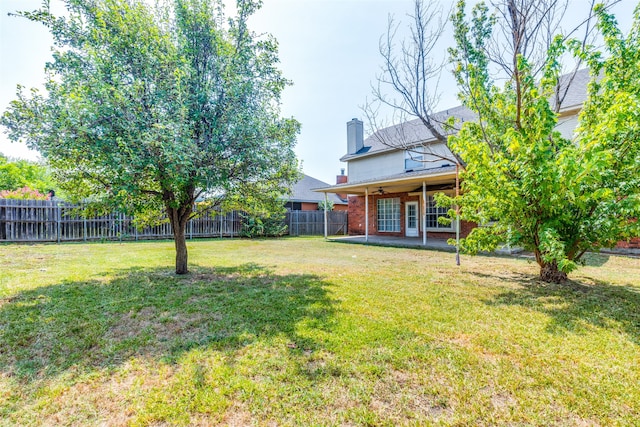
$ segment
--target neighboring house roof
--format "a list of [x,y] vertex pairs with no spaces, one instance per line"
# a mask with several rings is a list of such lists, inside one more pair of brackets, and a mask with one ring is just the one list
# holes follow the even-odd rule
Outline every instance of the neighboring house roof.
[[[324,201],[324,195],[314,191],[311,189],[320,188],[325,188],[331,186],[329,184],[304,174],[302,178],[291,188],[292,192],[291,196],[287,200],[291,202],[301,202],[316,203]],[[347,205],[347,202],[342,200],[335,194],[328,194],[328,200],[336,205]]]
[[[404,148],[408,146],[422,144],[426,142],[435,142],[436,138],[418,118],[400,124],[381,129],[366,138],[362,148],[358,152],[342,156],[339,161],[347,161],[358,158],[379,154]],[[560,94],[563,98],[560,113],[576,110],[587,100],[587,85],[590,80],[589,69],[583,69],[576,72],[563,75],[559,78]],[[443,124],[451,117],[455,118],[455,128],[459,128],[462,123],[476,120],[477,115],[464,106],[458,106],[434,114],[434,121],[439,132],[445,135],[455,133],[455,129],[446,129]],[[555,98],[550,100],[552,109],[555,104]],[[568,92],[562,89],[568,86]]]

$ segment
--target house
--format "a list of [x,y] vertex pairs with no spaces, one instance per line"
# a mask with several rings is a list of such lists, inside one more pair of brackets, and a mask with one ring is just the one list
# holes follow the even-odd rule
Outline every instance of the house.
[[[455,193],[456,171],[455,158],[444,144],[440,142],[417,120],[380,130],[365,139],[362,120],[354,119],[347,123],[347,153],[340,159],[348,164],[347,183],[315,188],[317,192],[348,193],[349,235],[379,235],[399,237],[447,238],[455,236],[456,224],[446,226],[439,223],[438,218],[446,215],[446,209],[437,207],[433,199],[434,193],[443,192],[451,194]],[[462,106],[439,113],[441,119],[452,116],[462,121],[474,119],[473,113]],[[465,236],[475,225],[462,222],[460,226],[461,235]],[[397,143],[405,144],[407,149],[392,147]],[[427,151],[420,152],[419,144],[428,147]],[[437,153],[437,157],[428,153]]]
[[[399,125],[381,129],[365,139],[362,120],[354,119],[347,123],[347,153],[340,159],[348,164],[347,182],[332,186],[316,187],[317,192],[348,193],[348,234],[369,236],[422,237],[424,245],[429,238],[444,239],[455,237],[457,231],[455,222],[449,225],[439,224],[438,218],[446,215],[446,209],[437,207],[433,197],[437,193],[455,194],[456,182],[456,159],[443,142],[439,142],[433,134],[418,120],[409,121]],[[588,70],[582,70],[572,75],[563,76],[560,88],[567,87],[566,82],[572,81],[567,90],[559,90],[560,95],[563,99],[557,126],[558,131],[570,139],[578,122],[578,115],[586,98],[586,87],[589,80]],[[435,120],[443,124],[449,117],[454,117],[458,123],[476,119],[474,113],[462,106],[436,113]],[[477,224],[461,222],[459,226],[460,237],[465,237]],[[640,239],[630,242],[640,248]],[[441,128],[444,133],[451,132]]]
[[[304,174],[300,180],[294,184],[291,190],[291,194],[284,206],[289,210],[295,211],[299,210],[308,211],[312,210],[317,211],[320,202],[324,202],[325,196],[311,189],[321,187],[328,187],[329,184]],[[333,193],[327,192],[327,197],[328,201],[333,202],[333,210],[347,210],[347,202],[346,195],[343,199]],[[337,175],[337,181],[346,180],[346,175]]]

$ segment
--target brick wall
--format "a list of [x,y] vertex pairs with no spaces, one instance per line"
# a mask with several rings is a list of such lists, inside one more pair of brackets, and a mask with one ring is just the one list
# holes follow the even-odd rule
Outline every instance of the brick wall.
[[[369,235],[378,235],[401,237],[405,236],[405,214],[404,203],[408,201],[419,201],[419,197],[415,196],[410,196],[406,193],[400,193],[398,194],[376,195],[369,195]],[[391,198],[393,197],[399,197],[401,202],[401,229],[400,233],[384,232],[377,233],[377,200],[380,198]],[[348,201],[348,235],[365,235],[365,209],[364,196],[349,196]],[[640,249],[640,237],[635,237],[627,241],[620,241],[615,248],[626,249]],[[455,232],[445,232],[427,231],[427,238],[446,239],[455,238]],[[461,221],[460,234],[461,238],[468,236],[472,229],[476,227],[475,223],[465,221]]]
[[625,249],[640,249],[640,237],[635,237],[633,238],[632,238],[628,241],[620,241],[616,246],[616,248]]
[[365,234],[365,209],[364,196],[348,196],[348,235],[361,235]]
[[[420,201],[419,196],[410,196],[406,193],[398,193],[396,194],[374,195],[369,195],[369,235],[375,235],[377,234],[385,236],[400,237],[405,237],[405,203],[411,201]],[[400,198],[400,203],[401,227],[400,232],[377,232],[377,200],[383,198],[394,198],[396,197]],[[364,196],[349,196],[348,205],[348,231],[349,235],[365,235],[365,200]],[[445,232],[427,231],[427,238],[437,238],[446,239],[455,237],[455,232]],[[465,221],[461,221],[460,237],[466,237],[469,233],[477,225]],[[420,216],[420,229],[421,227],[422,216]],[[422,211],[422,205],[419,210]]]

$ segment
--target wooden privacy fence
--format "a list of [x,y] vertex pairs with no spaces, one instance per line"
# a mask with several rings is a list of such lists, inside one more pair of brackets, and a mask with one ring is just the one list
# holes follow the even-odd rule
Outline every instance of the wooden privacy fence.
[[[109,240],[135,240],[164,239],[173,237],[169,223],[165,222],[156,226],[139,229],[134,225],[132,217],[116,212],[101,216],[86,217],[80,214],[81,206],[54,201],[0,199],[0,242],[47,242]],[[243,214],[237,211],[233,211],[226,214],[213,213],[209,215],[191,220],[187,225],[186,234],[188,238],[219,237],[238,237],[242,234]],[[324,231],[324,212],[318,211],[302,212],[295,211],[287,213],[285,220],[291,235],[322,235]],[[346,212],[328,212],[329,234],[346,234],[347,226]]]
[[[289,235],[295,236],[304,235],[324,235],[324,211],[288,211],[285,220],[289,230]],[[332,235],[347,234],[347,225],[348,219],[346,211],[331,211],[327,213],[328,235]]]

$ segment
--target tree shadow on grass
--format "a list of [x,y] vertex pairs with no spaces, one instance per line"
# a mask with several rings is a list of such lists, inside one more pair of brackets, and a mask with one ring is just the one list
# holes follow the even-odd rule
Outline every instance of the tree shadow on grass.
[[193,267],[190,275],[177,276],[162,269],[135,268],[121,271],[109,278],[84,282],[67,282],[26,291],[0,301],[0,372],[27,381],[59,375],[71,369],[82,371],[117,366],[134,356],[145,356],[172,362],[193,348],[210,348],[224,350],[238,349],[257,340],[283,336],[297,348],[315,349],[319,344],[296,333],[296,327],[301,321],[318,329],[329,328],[334,310],[327,288],[328,284],[316,276],[300,274],[277,275],[260,265],[245,264],[237,267],[223,268]]
[[521,286],[515,289],[504,292],[485,302],[491,306],[508,305],[517,305],[547,314],[551,318],[546,330],[553,334],[569,332],[580,333],[586,331],[588,325],[602,328],[619,330],[627,335],[634,344],[640,345],[640,287],[629,284],[616,285],[593,278],[585,278],[584,281],[570,280],[563,284],[546,283],[540,280],[538,276],[520,274],[503,277],[496,275],[484,275],[475,273],[478,275],[503,280],[508,280]]

